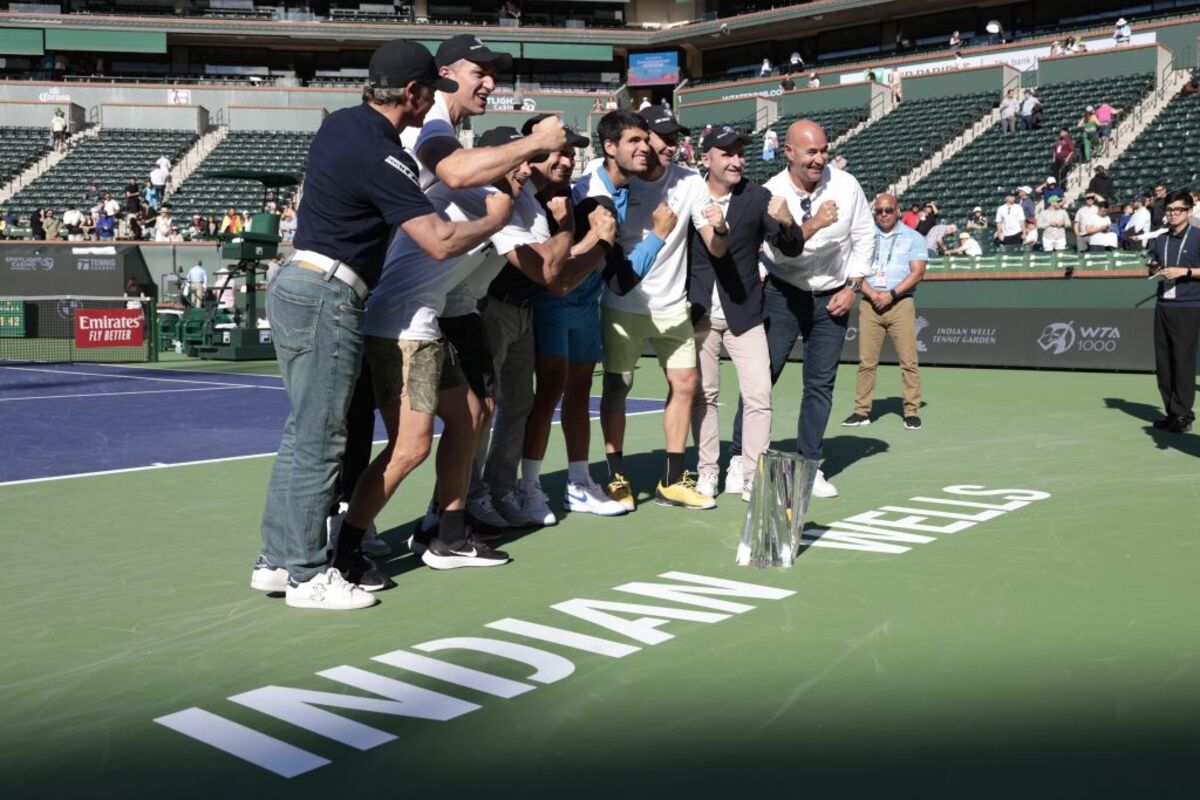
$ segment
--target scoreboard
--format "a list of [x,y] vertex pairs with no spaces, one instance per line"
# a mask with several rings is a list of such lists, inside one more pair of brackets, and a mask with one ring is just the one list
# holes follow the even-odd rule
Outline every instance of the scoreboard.
[[20,300],[0,300],[0,337],[7,338],[24,338],[26,334],[26,326],[25,303]]

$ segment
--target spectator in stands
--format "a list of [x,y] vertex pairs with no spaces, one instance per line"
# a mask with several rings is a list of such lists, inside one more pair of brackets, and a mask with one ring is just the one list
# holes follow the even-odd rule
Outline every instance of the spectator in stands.
[[968,231],[981,230],[987,230],[991,228],[991,225],[980,206],[975,206],[969,215],[966,222],[966,228]]
[[44,209],[38,208],[30,215],[30,221],[31,239],[37,241],[46,240]]
[[1088,105],[1076,126],[1083,131],[1083,148],[1085,161],[1090,161],[1093,153],[1098,149],[1100,138],[1100,123],[1096,115],[1094,106]]
[[619,106],[618,102],[614,94],[610,94],[604,106],[604,110],[607,111],[618,110]]
[[1200,227],[1200,191],[1193,191],[1191,194],[1193,201],[1193,207],[1190,215],[1189,224],[1194,227]]
[[931,256],[938,256],[946,254],[945,240],[946,236],[955,236],[958,232],[957,226],[953,224],[948,224],[939,222],[931,228],[925,236],[926,246],[928,251]]
[[111,194],[106,192],[101,203],[101,208],[106,215],[115,218],[121,209],[121,205]]
[[1114,195],[1114,183],[1111,177],[1107,175],[1105,168],[1102,166],[1095,167],[1095,173],[1089,182],[1087,192],[1097,195],[1097,199],[1099,203],[1108,202],[1112,200]]
[[1132,205],[1132,212],[1129,219],[1124,225],[1121,232],[1122,236],[1122,248],[1126,250],[1138,250],[1146,247],[1146,240],[1145,236],[1151,229],[1151,213],[1144,199],[1139,197],[1135,199]]
[[1200,93],[1200,83],[1196,74],[1193,74],[1191,78],[1181,87],[1180,93],[1184,95]]
[[1098,217],[1097,202],[1097,196],[1090,192],[1085,195],[1085,205],[1079,209],[1076,215],[1074,225],[1076,236],[1077,249],[1082,252],[1087,250],[1093,222]]
[[902,102],[903,89],[902,82],[902,78],[898,69],[893,68],[889,74],[889,86],[892,94],[893,104],[899,104]]
[[1065,193],[1058,181],[1054,176],[1048,176],[1043,184],[1038,186],[1036,192],[1041,197],[1044,207],[1049,207],[1049,202],[1052,197],[1057,196],[1061,198],[1065,198]]
[[138,216],[138,226],[142,231],[142,235],[136,238],[147,239],[152,237],[154,227],[157,217],[157,211],[152,207],[150,203],[143,201]]
[[768,128],[764,135],[763,143],[762,158],[763,161],[773,161],[776,155],[779,147],[778,135],[772,128]]
[[791,91],[795,89],[795,83],[789,75],[785,75],[779,84],[782,91],[787,92]]
[[164,169],[161,164],[164,159],[160,158],[149,175],[150,183],[156,195],[156,207],[162,205],[166,198],[167,189],[167,185],[169,178],[169,169]]
[[66,149],[69,132],[69,125],[62,108],[56,108],[50,124],[52,146],[54,150],[59,151]]
[[100,214],[96,217],[96,235],[99,240],[113,240],[115,237],[115,222],[114,217],[107,212],[107,210],[102,210]]
[[1054,142],[1052,158],[1052,170],[1058,184],[1064,181],[1069,165],[1074,153],[1074,142],[1067,128],[1062,128]]
[[86,186],[82,196],[83,201],[90,206],[95,204],[99,200],[101,195],[95,183],[90,181]]
[[[514,0],[505,0],[501,5],[499,11],[499,20],[511,20],[510,25],[519,25],[521,16],[521,11],[519,3]],[[506,23],[501,22],[502,25]]]
[[788,74],[798,73],[803,71],[805,67],[805,63],[799,51],[798,50],[792,52],[789,58]]
[[1122,17],[1117,20],[1113,30],[1113,38],[1117,46],[1130,45],[1132,33],[1131,27],[1125,18]]
[[42,222],[45,233],[43,238],[47,241],[58,241],[60,238],[60,222],[59,218],[53,209],[48,208],[42,210]]
[[1049,51],[1049,56],[1054,57],[1059,56],[1064,54],[1064,50],[1062,42],[1056,39],[1052,41]]
[[694,166],[696,162],[695,152],[690,135],[682,138],[677,154],[677,161],[688,165],[689,166]]
[[156,161],[155,163],[158,168],[163,170],[169,172],[171,168],[171,160],[163,153]]
[[1100,252],[1115,251],[1118,247],[1118,235],[1114,225],[1108,216],[1108,208],[1101,204],[1097,203],[1095,216],[1088,224],[1087,228],[1088,238],[1088,252]]
[[169,209],[161,208],[154,224],[154,241],[159,242],[168,241],[171,228],[174,225]]
[[837,152],[832,159],[831,167],[838,170],[846,171],[848,164],[847,160],[841,152]]
[[1032,194],[1032,188],[1027,185],[1024,185],[1017,188],[1018,196],[1018,203],[1021,207],[1024,214],[1027,226],[1036,225],[1036,212],[1035,203]]
[[597,96],[594,101],[591,111],[593,113],[604,113],[605,109],[604,105],[600,97]]
[[158,196],[153,186],[150,182],[148,177],[142,193],[143,205],[147,205],[156,212],[159,204]]
[[232,205],[227,210],[221,221],[218,229],[218,233],[232,237],[241,233],[243,229],[243,221],[241,216]]
[[185,241],[183,234],[178,226],[171,225],[167,240],[169,242],[176,243]]
[[960,50],[964,45],[964,41],[959,30],[954,30],[950,36],[948,43],[949,48],[954,51]]
[[980,245],[969,232],[963,231],[958,234],[957,238],[958,244],[954,247],[943,250],[945,255],[956,255],[977,257],[982,256],[982,249]]
[[87,241],[94,240],[96,228],[95,218],[89,213],[85,212],[81,212],[81,239]]
[[957,70],[962,69],[966,67],[965,61],[962,56],[961,51],[954,51],[954,59],[953,68]]
[[637,110],[640,111],[650,107],[652,104],[650,99],[648,95],[643,95]]
[[1025,212],[1016,202],[1016,197],[1010,192],[1005,198],[1005,202],[997,208],[995,219],[996,232],[993,236],[999,246],[1018,246],[1022,244],[1025,227]]
[[1037,226],[1042,232],[1042,250],[1046,252],[1065,251],[1066,247],[1066,232],[1071,223],[1069,213],[1062,207],[1063,197],[1057,194],[1049,197],[1047,201],[1047,207],[1043,209],[1038,217]]
[[284,204],[283,211],[280,218],[279,232],[282,240],[289,242],[294,238],[297,226],[297,216],[291,200]]
[[70,204],[66,212],[62,215],[62,226],[66,231],[68,240],[73,241],[78,241],[82,239],[83,229],[83,215],[78,209],[76,205]]
[[1123,109],[1113,107],[1110,103],[1105,102],[1095,108],[1095,115],[1096,119],[1099,124],[1099,134],[1102,145],[1107,140],[1111,134],[1114,117],[1124,112]]
[[759,72],[760,77],[766,77],[772,75],[773,68],[769,59],[770,58],[764,58],[761,66]]
[[913,203],[908,211],[904,212],[900,219],[901,223],[915,230],[920,222],[920,205],[917,203]]
[[1039,113],[1041,110],[1041,104],[1032,89],[1025,89],[1020,107],[1021,123],[1022,130],[1032,130],[1037,129],[1040,125]]
[[815,89],[821,86],[820,80],[815,70],[810,73],[809,79],[806,85],[807,89]]
[[940,222],[939,212],[938,208],[933,201],[926,202],[921,213],[921,217],[917,225],[916,230],[923,235],[928,235],[931,230]]
[[1162,227],[1165,223],[1165,201],[1168,191],[1166,185],[1162,183],[1154,185],[1153,196],[1150,208],[1151,214],[1151,226],[1152,230]]
[[130,176],[129,180],[124,190],[125,210],[128,213],[136,213],[140,207],[141,195],[141,189],[135,176]]

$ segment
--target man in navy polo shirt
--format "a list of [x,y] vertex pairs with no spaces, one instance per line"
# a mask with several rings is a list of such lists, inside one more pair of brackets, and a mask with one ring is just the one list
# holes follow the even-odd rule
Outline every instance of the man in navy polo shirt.
[[466,252],[493,232],[494,220],[454,224],[441,220],[420,190],[415,163],[399,144],[399,131],[421,123],[432,104],[434,90],[455,91],[455,82],[438,76],[433,56],[419,44],[398,40],[382,45],[371,57],[362,105],[334,112],[323,122],[310,148],[304,201],[300,208],[294,254],[272,283],[267,304],[278,361],[291,408],[270,481],[261,528],[263,550],[254,567],[250,586],[264,591],[284,592],[289,606],[343,610],[371,606],[375,599],[355,583],[375,581],[369,561],[359,554],[343,573],[327,564],[325,518],[334,498],[335,482],[345,446],[347,412],[361,362],[363,300],[379,280],[389,237],[397,225],[433,257],[446,258]]
[[1194,409],[1197,345],[1200,334],[1200,230],[1188,224],[1194,202],[1187,190],[1176,190],[1163,196],[1167,232],[1153,239],[1151,268],[1160,279],[1154,325],[1156,373],[1166,415],[1153,423],[1154,428],[1176,433],[1190,432],[1194,421]]

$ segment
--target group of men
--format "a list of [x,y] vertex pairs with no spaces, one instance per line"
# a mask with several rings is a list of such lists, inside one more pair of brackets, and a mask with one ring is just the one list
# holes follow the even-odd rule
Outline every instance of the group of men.
[[[853,176],[828,167],[828,141],[818,124],[801,120],[788,129],[784,150],[789,166],[761,187],[743,178],[748,137],[727,125],[712,129],[699,144],[705,175],[674,162],[683,128],[665,105],[604,114],[596,130],[598,157],[571,186],[577,151],[591,142],[552,116],[533,117],[520,129],[493,127],[464,149],[457,134],[466,118],[484,113],[498,73],[512,61],[469,34],[444,41],[433,57],[419,44],[397,40],[373,54],[361,105],[330,114],[313,140],[293,255],[270,282],[268,309],[279,365],[291,408],[268,488],[252,588],[285,594],[289,606],[332,609],[367,608],[390,582],[368,557],[389,552],[372,524],[389,499],[432,450],[436,417],[443,424],[435,458],[436,485],[425,516],[409,540],[409,549],[433,569],[504,565],[509,557],[491,546],[505,528],[554,525],[558,520],[539,481],[555,409],[559,403],[569,465],[564,505],[571,512],[616,516],[636,511],[639,494],[624,461],[626,402],[644,346],[651,344],[669,385],[663,415],[665,459],[652,496],[659,504],[693,510],[713,509],[720,481],[718,413],[720,348],[729,352],[741,389],[724,489],[748,497],[758,457],[771,443],[772,390],[798,341],[803,343],[803,386],[796,449],[819,461],[850,310],[861,290],[864,352],[853,424],[868,423],[875,367],[885,332],[902,355],[906,428],[920,428],[912,293],[924,272],[924,243],[897,230],[896,199],[883,194],[871,206]],[[603,487],[588,471],[592,372],[603,364],[600,415],[608,472]],[[369,460],[375,409],[389,434],[386,448]],[[684,467],[689,431],[698,444],[698,478]],[[836,489],[818,472],[814,495],[836,496]]]

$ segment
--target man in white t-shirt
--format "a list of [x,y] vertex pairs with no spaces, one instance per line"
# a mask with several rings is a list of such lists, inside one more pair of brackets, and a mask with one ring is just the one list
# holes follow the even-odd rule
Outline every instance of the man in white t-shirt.
[[1065,251],[1066,247],[1066,232],[1071,224],[1070,214],[1062,207],[1062,195],[1055,194],[1050,196],[1048,207],[1042,210],[1038,216],[1037,225],[1042,231],[1042,250],[1046,252]]
[[207,274],[202,261],[199,261],[190,268],[187,274],[187,283],[190,291],[188,295],[193,306],[199,306],[203,298],[203,294],[207,287]]
[[[645,175],[630,177],[627,209],[620,227],[620,244],[629,252],[645,241],[662,237],[663,244],[649,269],[629,286],[611,280],[601,300],[604,375],[600,415],[611,476],[608,488],[610,497],[632,510],[637,506],[624,466],[625,399],[633,384],[633,373],[647,341],[653,345],[670,387],[663,415],[667,466],[654,494],[657,503],[692,509],[714,509],[716,501],[699,493],[683,465],[694,397],[699,388],[696,347],[687,294],[689,231],[694,224],[703,245],[717,258],[726,255],[728,230],[720,207],[712,202],[704,179],[695,171],[674,162],[680,134],[688,133],[669,110],[659,104],[638,112],[649,125],[651,154]],[[664,238],[657,234],[665,210],[677,217]]]
[[68,240],[75,241],[82,239],[83,214],[79,211],[75,205],[70,205],[62,217],[62,224],[67,233]]
[[158,205],[166,199],[166,190],[169,177],[169,169],[164,168],[159,162],[151,171],[149,178],[155,193]]
[[[798,120],[788,128],[784,150],[789,166],[763,184],[773,195],[785,197],[792,216],[800,224],[806,241],[803,254],[791,258],[766,245],[769,274],[763,295],[770,324],[768,337],[773,385],[777,382],[798,339],[803,339],[803,391],[797,429],[797,449],[802,457],[819,462],[823,457],[822,439],[830,416],[838,362],[846,336],[848,315],[864,277],[872,273],[876,234],[872,211],[858,182],[849,172],[829,168],[828,138],[821,126],[810,120]],[[818,497],[837,497],[836,489],[818,470],[812,493]],[[730,453],[741,453],[742,416],[740,403]]]
[[1022,244],[1026,221],[1026,215],[1021,206],[1016,203],[1015,195],[1011,193],[1006,195],[1005,202],[998,207],[995,216],[996,231],[995,238],[998,245],[1018,246]]

